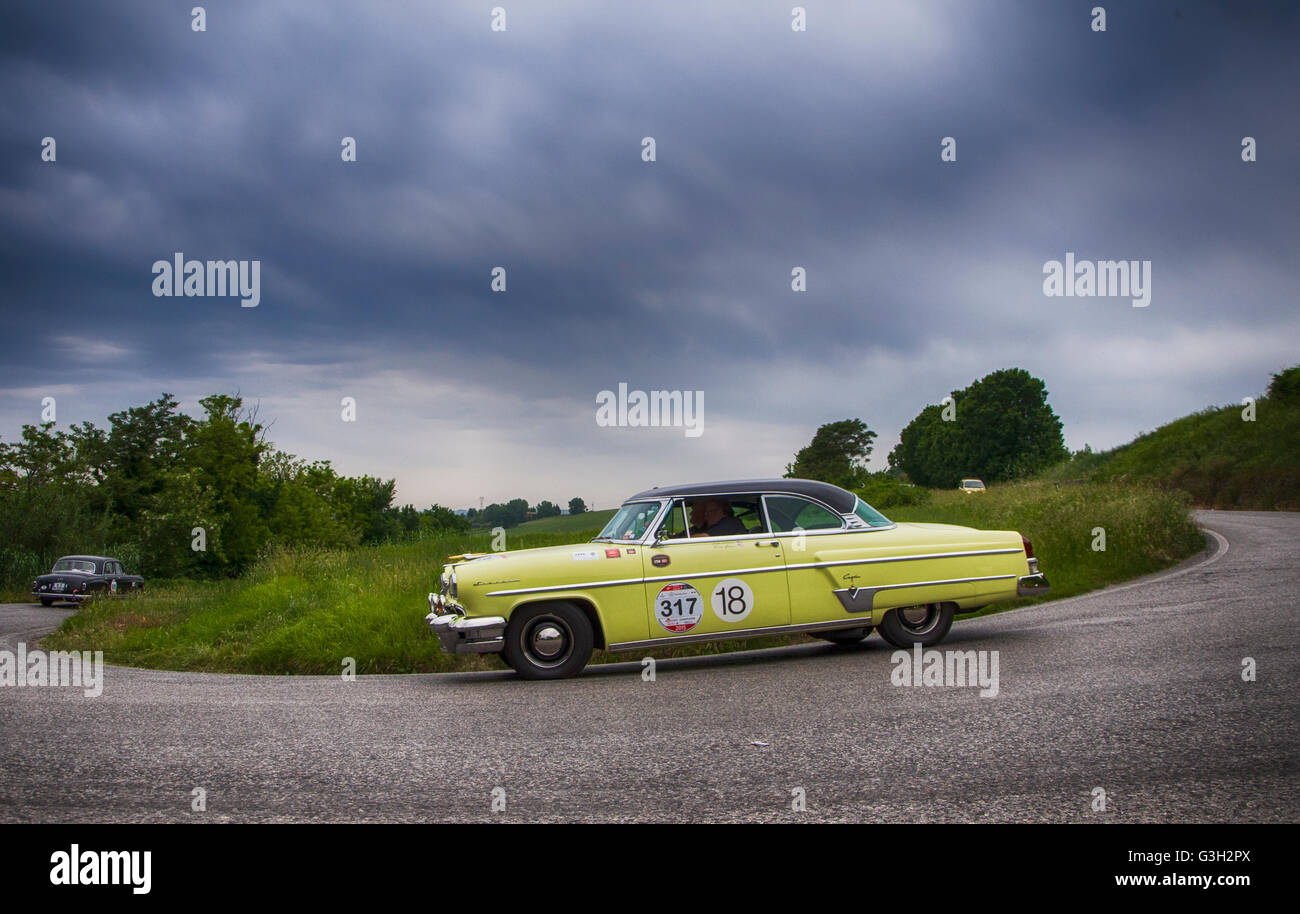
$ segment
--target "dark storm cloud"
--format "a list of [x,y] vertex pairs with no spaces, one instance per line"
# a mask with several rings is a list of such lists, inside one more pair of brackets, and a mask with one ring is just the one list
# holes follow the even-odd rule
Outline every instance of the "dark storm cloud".
[[[110,409],[146,390],[244,387],[274,402],[297,403],[325,378],[363,385],[379,371],[406,366],[423,382],[512,391],[491,409],[526,425],[552,397],[589,425],[593,393],[618,383],[707,389],[714,421],[777,424],[769,448],[787,455],[820,421],[862,413],[887,436],[925,404],[991,370],[1016,363],[1045,374],[1068,425],[1119,438],[1267,376],[1279,332],[1294,321],[1297,102],[1296,15],[1289,7],[1110,3],[1107,33],[1090,32],[1087,3],[809,4],[809,32],[789,31],[789,3],[631,6],[507,3],[509,31],[491,33],[484,5],[207,4],[208,32],[190,32],[188,6],[16,3],[2,13],[0,255],[8,332],[3,386],[20,398],[46,384],[95,385]],[[1153,260],[1155,297],[1148,313],[1111,300],[1044,299],[1041,264],[1070,250],[1084,258]],[[263,261],[263,305],[243,311],[233,299],[158,299],[149,294],[150,264],[173,254]],[[1216,328],[1253,352],[1213,369],[1183,363]],[[51,361],[45,343],[52,324],[99,347],[84,359]],[[1113,386],[1130,391],[1137,368],[1171,378],[1150,386],[1140,408],[1098,395]],[[47,134],[59,140],[57,166],[40,163],[37,144]],[[1241,136],[1259,137],[1260,162],[1242,166]],[[509,270],[509,293],[487,291],[493,266]],[[939,163],[939,139],[957,137],[958,163]],[[340,137],[357,137],[359,162],[340,162]],[[807,267],[809,292],[790,292],[790,267]],[[657,140],[658,162],[640,161],[640,138]],[[1072,353],[1118,340],[1090,364]],[[2,410],[12,435],[20,410]]]

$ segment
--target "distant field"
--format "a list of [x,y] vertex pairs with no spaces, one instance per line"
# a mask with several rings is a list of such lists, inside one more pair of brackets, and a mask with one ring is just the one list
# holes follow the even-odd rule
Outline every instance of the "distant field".
[[578,515],[561,515],[527,521],[511,530],[522,533],[571,533],[591,531],[599,532],[614,515],[618,509],[586,512]]
[[[489,533],[345,550],[299,549],[268,555],[242,578],[217,582],[158,582],[142,597],[95,603],[85,607],[43,642],[47,649],[104,650],[108,662],[151,668],[221,672],[339,674],[344,658],[354,658],[358,673],[390,673],[501,668],[493,655],[445,655],[423,621],[427,595],[447,554],[491,551]],[[1031,538],[1057,597],[1083,592],[1168,566],[1200,550],[1205,540],[1188,519],[1185,496],[1152,488],[1115,484],[995,486],[982,496],[936,491],[928,506],[890,509],[893,519],[953,523],[995,529],[1018,529]],[[717,653],[807,640],[802,635],[748,641],[675,646],[648,652],[659,657]],[[575,532],[537,532],[521,526],[507,534],[511,549],[572,543],[581,517],[546,518],[536,524],[569,521]],[[1099,526],[1107,531],[1107,551],[1093,551],[1093,529]],[[593,662],[626,661],[630,656],[599,652]],[[611,512],[594,512],[587,521],[597,521]]]

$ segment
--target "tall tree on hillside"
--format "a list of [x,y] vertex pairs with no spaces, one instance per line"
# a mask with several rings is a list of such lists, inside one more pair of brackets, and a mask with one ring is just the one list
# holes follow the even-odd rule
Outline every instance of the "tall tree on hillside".
[[977,476],[987,481],[1003,481],[1028,476],[1069,456],[1062,436],[1062,424],[1048,403],[1045,382],[1016,367],[991,373],[962,390],[952,392],[952,407],[928,406],[901,432],[899,445],[889,454],[889,464],[905,473],[914,483],[944,488],[955,487],[963,476]]
[[573,515],[585,513],[587,510],[584,500],[578,496],[570,500],[568,504],[570,514]]
[[824,424],[818,429],[809,445],[798,451],[793,462],[787,465],[785,477],[819,480],[850,489],[861,486],[869,475],[865,465],[873,449],[872,443],[877,436],[862,420],[855,418]]

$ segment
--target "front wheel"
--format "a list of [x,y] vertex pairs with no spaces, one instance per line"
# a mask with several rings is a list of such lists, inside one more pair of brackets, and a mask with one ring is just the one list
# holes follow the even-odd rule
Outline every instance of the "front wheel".
[[858,628],[815,633],[814,637],[839,645],[855,645],[866,639],[873,630],[872,625]]
[[580,609],[568,603],[553,603],[524,608],[513,614],[507,627],[502,657],[522,677],[528,679],[558,679],[576,675],[587,664],[594,647],[594,632],[590,621]]
[[950,629],[953,621],[953,603],[932,603],[919,606],[899,608],[886,613],[879,624],[880,635],[891,645],[905,649],[918,645],[926,647],[936,644],[944,638]]
[[40,600],[41,605],[45,606],[49,606],[53,605],[54,601],[52,598],[41,597]]

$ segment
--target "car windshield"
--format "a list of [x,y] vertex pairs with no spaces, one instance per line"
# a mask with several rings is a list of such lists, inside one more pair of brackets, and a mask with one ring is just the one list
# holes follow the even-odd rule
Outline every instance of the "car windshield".
[[619,541],[640,540],[661,509],[660,502],[632,502],[624,505],[607,524],[596,540]]
[[854,513],[862,520],[872,527],[887,527],[892,525],[891,521],[860,498],[856,498]]
[[979,480],[963,480],[963,486],[967,488],[984,488],[984,484]]
[[57,561],[53,568],[53,572],[74,572],[95,573],[95,563],[89,560],[69,559],[64,558]]

